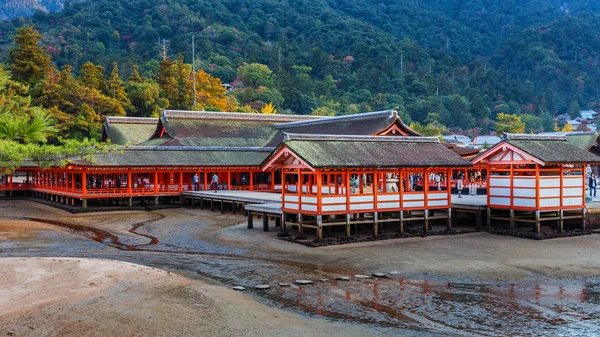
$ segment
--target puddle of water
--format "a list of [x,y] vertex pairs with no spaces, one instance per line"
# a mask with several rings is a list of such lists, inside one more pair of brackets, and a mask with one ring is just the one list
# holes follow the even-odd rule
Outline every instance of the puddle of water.
[[[438,335],[467,336],[483,336],[556,335],[585,336],[600,335],[600,281],[596,280],[588,282],[576,281],[553,284],[471,284],[447,283],[429,280],[414,280],[397,277],[386,279],[335,281],[336,276],[357,274],[355,270],[339,269],[288,260],[219,253],[208,251],[183,251],[162,245],[157,238],[137,231],[145,224],[156,219],[135,225],[129,232],[147,238],[151,242],[141,245],[126,245],[121,243],[117,235],[96,228],[63,223],[44,219],[28,219],[34,221],[62,227],[95,241],[128,253],[108,254],[102,251],[94,252],[94,257],[114,258],[127,261],[180,272],[189,277],[207,278],[228,286],[243,285],[250,289],[256,284],[269,284],[273,287],[266,291],[250,291],[271,305],[332,319],[398,329],[416,335],[427,333]],[[318,280],[325,277],[331,282],[303,286],[279,287],[277,283],[292,283],[298,279]]]

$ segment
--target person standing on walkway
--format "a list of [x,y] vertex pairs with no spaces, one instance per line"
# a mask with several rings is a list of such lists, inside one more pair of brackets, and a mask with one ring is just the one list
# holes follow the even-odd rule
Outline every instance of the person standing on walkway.
[[590,197],[596,197],[597,187],[597,183],[596,179],[595,174],[591,174],[591,175],[588,180],[588,184],[590,191]]
[[194,191],[199,191],[199,182],[198,184],[199,180],[198,175],[196,172],[193,176]]
[[458,180],[457,181],[456,186],[458,194],[458,198],[462,198],[462,191],[464,188],[464,184],[462,176],[459,176]]
[[217,173],[214,173],[214,174],[212,178],[212,185],[213,183],[215,193],[217,193],[218,186],[219,182]]

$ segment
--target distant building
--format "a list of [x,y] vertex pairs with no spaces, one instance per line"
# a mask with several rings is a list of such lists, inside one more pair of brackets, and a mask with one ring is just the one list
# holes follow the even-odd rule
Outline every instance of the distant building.
[[497,136],[476,136],[473,141],[472,146],[477,149],[481,149],[486,144],[490,147],[494,146],[495,145],[500,142],[501,142],[501,138]]
[[581,118],[584,118],[588,120],[589,121],[593,120],[598,114],[599,113],[593,110],[588,110],[586,111],[581,111],[580,114]]
[[446,143],[453,143],[461,145],[466,147],[470,147],[472,144],[472,142],[470,138],[464,135],[446,135],[442,137]]

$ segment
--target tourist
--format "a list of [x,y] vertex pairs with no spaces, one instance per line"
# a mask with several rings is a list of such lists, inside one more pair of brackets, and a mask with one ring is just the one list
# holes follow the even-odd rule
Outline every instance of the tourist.
[[193,176],[194,191],[198,191],[199,189],[199,180],[198,175],[196,172]]
[[592,173],[588,180],[588,184],[590,191],[590,197],[596,197],[597,188],[597,184],[595,174]]
[[439,174],[435,174],[434,176],[434,180],[437,186],[437,189],[440,190],[441,190],[441,178]]
[[214,173],[213,177],[212,178],[212,182],[214,189],[215,193],[217,193],[218,187],[219,182],[217,173]]
[[457,181],[456,186],[458,194],[458,198],[462,198],[462,191],[464,188],[464,183],[462,177],[463,176],[459,176]]

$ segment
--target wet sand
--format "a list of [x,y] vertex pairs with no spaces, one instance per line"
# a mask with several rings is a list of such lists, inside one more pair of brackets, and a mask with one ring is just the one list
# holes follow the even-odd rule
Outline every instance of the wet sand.
[[[276,231],[246,230],[243,216],[191,209],[175,209],[150,212],[118,212],[75,215],[30,201],[2,201],[0,205],[0,288],[15,289],[18,297],[9,302],[19,304],[5,315],[0,298],[0,322],[28,336],[61,335],[109,335],[205,335],[228,336],[277,335],[392,335],[475,335],[495,331],[506,336],[520,331],[566,333],[600,333],[600,318],[595,309],[600,302],[600,255],[600,235],[536,241],[478,233],[463,235],[403,239],[317,248],[310,248],[276,239]],[[31,272],[72,286],[48,288],[61,296],[44,295],[40,306],[30,307],[31,294],[45,291],[43,282],[32,288],[18,288]],[[59,279],[67,275],[80,275],[76,279],[98,278],[98,274],[90,257],[103,259],[106,264],[98,272],[115,274],[103,283]],[[398,275],[388,279],[336,282],[334,277],[397,271]],[[318,283],[313,286],[281,288],[276,284],[304,278],[315,280],[328,277],[332,283]],[[231,291],[233,285],[251,286],[267,282],[273,288],[263,292],[250,289],[244,294]],[[20,266],[21,279],[2,277],[11,264]],[[79,226],[73,227],[47,224],[46,220]],[[57,257],[41,264],[38,256]],[[60,275],[35,270],[61,270]],[[172,274],[138,264],[169,270]],[[28,260],[17,263],[7,258],[13,258]],[[45,332],[36,329],[48,325]],[[78,257],[68,262],[64,257]],[[580,318],[590,323],[580,324]]]
[[384,330],[349,324],[341,324],[304,316],[265,306],[246,295],[218,286],[190,280],[173,273],[123,262],[91,259],[59,258],[0,258],[0,336],[277,336],[320,336],[327,335],[350,336],[362,336],[370,333],[385,334]]

